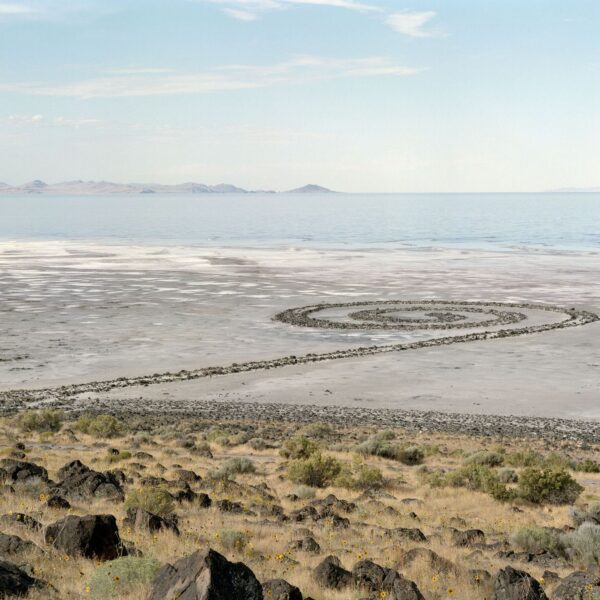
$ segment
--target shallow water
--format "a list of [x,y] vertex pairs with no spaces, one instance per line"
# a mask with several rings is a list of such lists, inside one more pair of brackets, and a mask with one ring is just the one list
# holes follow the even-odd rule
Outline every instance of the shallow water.
[[485,248],[508,248],[519,246],[591,250],[600,248],[600,194],[555,194],[319,194],[311,195],[275,194],[233,194],[113,196],[0,196],[0,240],[85,240],[124,244],[155,245],[243,246],[393,247],[418,246]]

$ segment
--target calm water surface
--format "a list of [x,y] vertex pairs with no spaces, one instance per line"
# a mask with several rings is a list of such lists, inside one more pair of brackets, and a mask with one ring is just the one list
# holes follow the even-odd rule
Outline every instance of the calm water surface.
[[0,196],[0,240],[69,240],[143,244],[174,244],[216,246],[256,246],[303,245],[337,247],[462,246],[470,248],[532,246],[572,249],[600,249],[600,194],[320,194],[316,195],[268,194],[229,195],[215,194],[180,196],[156,195],[126,196]]

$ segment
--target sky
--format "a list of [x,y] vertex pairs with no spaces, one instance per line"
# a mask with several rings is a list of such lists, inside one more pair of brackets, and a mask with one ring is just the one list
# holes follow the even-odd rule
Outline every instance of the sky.
[[0,180],[14,185],[34,179],[56,182],[74,179],[169,183],[193,181],[211,184],[226,182],[252,189],[288,189],[312,182],[347,192],[511,192],[600,186],[600,0],[0,0]]

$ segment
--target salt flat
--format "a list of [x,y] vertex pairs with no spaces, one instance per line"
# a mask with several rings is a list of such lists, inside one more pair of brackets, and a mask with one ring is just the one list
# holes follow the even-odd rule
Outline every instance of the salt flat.
[[[3,336],[0,348],[0,384],[3,389],[43,387],[212,366],[372,345],[382,345],[444,335],[448,333],[302,328],[274,321],[273,315],[288,308],[320,303],[432,298],[449,300],[543,303],[600,311],[600,253],[548,251],[516,248],[505,251],[446,249],[407,249],[222,248],[103,245],[73,242],[7,242],[0,244],[0,314]],[[167,406],[202,399],[325,404],[500,414],[522,414],[600,418],[600,325],[596,324],[507,339],[482,341],[304,365],[143,387],[144,400]],[[102,393],[102,398],[135,403],[142,394],[139,386]],[[95,394],[85,394],[76,399],[79,405],[95,402]]]

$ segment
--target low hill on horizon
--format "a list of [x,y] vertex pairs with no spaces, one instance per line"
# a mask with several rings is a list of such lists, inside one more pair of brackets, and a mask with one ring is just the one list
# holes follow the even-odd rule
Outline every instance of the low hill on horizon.
[[[208,185],[194,182],[187,182],[178,184],[117,183],[106,181],[90,181],[76,180],[50,184],[40,180],[35,180],[16,186],[12,186],[6,183],[0,182],[0,194],[37,194],[60,195],[90,195],[113,194],[152,194],[156,193],[171,194],[184,194],[229,193],[243,194],[258,193],[278,193],[273,190],[248,190],[229,184]],[[330,189],[314,184],[309,184],[302,187],[279,193],[332,193]]]

